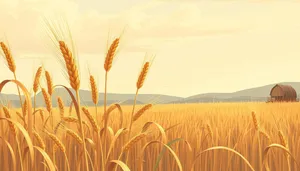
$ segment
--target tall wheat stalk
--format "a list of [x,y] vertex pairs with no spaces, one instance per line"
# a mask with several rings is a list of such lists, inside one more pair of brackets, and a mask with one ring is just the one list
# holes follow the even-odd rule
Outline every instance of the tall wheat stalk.
[[49,71],[45,70],[45,74],[47,85],[47,86],[48,93],[51,97],[53,93],[53,82],[50,74]]
[[[278,135],[280,139],[280,144],[286,148],[289,149],[288,143],[284,136],[282,131],[280,129],[278,132]],[[290,159],[290,155],[289,157],[288,153],[285,153],[285,155],[288,165],[288,171],[291,171]]]
[[[47,94],[48,92],[50,102],[52,103],[52,99],[53,89],[52,90],[53,86],[52,79],[49,72],[46,70],[45,69],[45,74],[47,85]],[[48,113],[51,115],[51,119],[52,129],[54,128],[54,120],[52,110],[51,113]]]
[[260,162],[258,164],[260,170],[262,170],[261,164],[262,158],[261,144],[260,139],[260,127],[258,122],[256,113],[254,112],[252,112],[252,118],[255,130],[255,135],[257,136],[259,149],[259,160]]
[[138,78],[136,85],[136,91],[135,95],[134,102],[131,114],[129,128],[128,136],[128,140],[129,140],[131,132],[133,120],[133,116],[135,111],[136,102],[139,90],[141,89],[147,76],[148,70],[149,72],[150,62],[145,62],[141,71]]
[[[9,48],[6,46],[4,42],[0,42],[0,45],[4,53],[7,63],[7,65],[9,69],[13,74],[14,75],[14,79],[17,80],[16,71],[16,67],[15,63],[14,58],[13,58]],[[22,98],[20,93],[20,89],[18,85],[17,88],[17,89],[19,97],[20,103],[20,107],[22,107]]]
[[[100,119],[98,115],[97,105],[98,103],[98,90],[97,85],[95,79],[93,75],[90,75],[90,83],[92,96],[92,100],[95,106],[95,110],[96,122],[99,126],[99,121]],[[97,152],[99,151],[99,145],[100,147],[101,156],[103,154],[101,138],[100,139],[98,135],[99,131],[98,129],[97,133],[97,140],[98,142],[99,140],[99,144],[97,141],[96,149]],[[95,157],[95,159],[96,163],[95,161],[94,166],[97,170],[98,168],[98,163],[97,161],[100,156],[99,153],[97,153],[96,152]],[[103,159],[102,157],[102,165],[104,164]],[[94,126],[94,131],[95,129],[95,128],[97,129],[96,127],[98,126]],[[89,119],[91,119],[90,117]]]
[[52,102],[48,93],[44,88],[42,88],[42,92],[44,99],[45,105],[46,103],[46,108],[49,114],[51,120],[52,130],[54,130],[53,116],[52,113]]
[[[22,156],[21,152],[20,145],[17,134],[17,131],[15,126],[12,122],[8,121],[9,126],[11,131],[12,131],[13,136],[15,137],[17,149],[18,151],[20,162],[21,171],[23,171],[23,165]],[[10,119],[11,117],[11,116],[10,112],[8,108],[4,106],[3,109],[5,116]]]
[[[113,60],[115,57],[117,49],[119,45],[120,38],[116,38],[112,43],[109,49],[108,50],[105,60],[104,64],[105,74],[105,81],[104,98],[104,116],[106,116],[107,98],[107,85],[108,73],[110,70],[112,66]],[[105,158],[106,150],[106,140],[104,140],[104,154],[102,154],[102,157]],[[104,128],[104,139],[106,139],[106,134],[107,130],[108,129]]]
[[[34,97],[34,107],[33,105],[34,109],[34,113],[36,109],[36,95],[39,88],[40,83],[39,83],[42,71],[42,67],[39,67],[36,73],[33,85]],[[34,126],[35,128],[36,120],[36,115],[34,115]]]
[[64,41],[59,41],[59,46],[64,59],[68,74],[71,87],[76,91],[76,99],[79,107],[78,114],[79,124],[80,126],[81,138],[83,141],[82,145],[83,149],[84,158],[85,160],[86,170],[89,171],[88,160],[86,152],[85,137],[83,128],[81,112],[80,107],[80,95],[79,97],[80,80],[79,75],[76,63],[72,53],[67,46]]
[[98,98],[98,89],[93,75],[90,75],[90,83],[92,96],[92,100],[95,106],[96,117],[96,121],[98,122],[99,125],[99,119],[97,110]]

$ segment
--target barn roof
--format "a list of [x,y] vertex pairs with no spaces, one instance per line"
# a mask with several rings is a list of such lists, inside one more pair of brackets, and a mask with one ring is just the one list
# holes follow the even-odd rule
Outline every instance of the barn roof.
[[297,94],[295,90],[292,86],[288,85],[277,84],[271,89],[270,94],[271,95],[274,88],[278,86],[279,87],[280,87],[282,91],[283,91],[285,96],[290,97],[295,97],[296,99],[297,95]]

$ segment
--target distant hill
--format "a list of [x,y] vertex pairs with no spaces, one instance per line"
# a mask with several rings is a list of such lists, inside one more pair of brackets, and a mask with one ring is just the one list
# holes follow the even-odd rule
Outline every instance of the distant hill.
[[[234,92],[230,93],[210,93],[200,94],[188,97],[184,99],[180,99],[179,101],[175,101],[174,103],[186,103],[207,102],[230,102],[251,101],[266,101],[269,96],[270,92],[270,90],[278,83],[273,83],[275,84],[271,84],[263,86],[247,89]],[[300,91],[300,82],[283,82],[277,84],[284,84],[291,85],[296,91],[298,94]]]
[[[142,104],[154,102],[159,103],[168,103],[173,101],[177,101],[184,98],[180,97],[172,96],[156,94],[139,94],[137,100],[137,104]],[[108,93],[107,96],[107,103],[108,105],[113,103],[132,104],[134,100],[135,94],[124,94]],[[52,103],[54,107],[57,105],[57,97],[60,96],[63,100],[66,106],[69,106],[71,99],[68,93],[65,89],[61,88],[56,88],[52,96]],[[0,93],[0,99],[2,103],[6,105],[9,99],[14,107],[18,107],[20,106],[19,101],[19,97],[18,95],[10,94],[6,94]],[[81,104],[89,106],[93,105],[91,94],[91,92],[87,90],[80,90]],[[36,100],[36,105],[39,106],[44,106],[44,101],[43,96],[41,92],[40,91],[37,95]],[[99,106],[103,105],[104,94],[103,93],[99,93],[99,100],[98,104]],[[76,93],[72,90],[73,94],[75,94]],[[33,102],[33,97],[32,100]]]
[[[139,94],[137,100],[137,104],[142,104],[149,103],[153,102],[162,104],[165,103],[195,103],[218,102],[236,102],[259,101],[266,101],[269,96],[270,91],[272,87],[276,85],[275,83],[268,85],[242,90],[230,93],[207,93],[195,95],[186,98],[174,96],[155,94]],[[108,93],[107,97],[107,101],[108,105],[114,103],[121,103],[127,105],[133,104],[135,94],[126,94]],[[57,101],[57,97],[60,96],[63,100],[66,106],[70,105],[71,99],[67,92],[62,88],[57,88],[54,92],[52,99],[52,103],[55,108]],[[0,94],[0,99],[2,103],[6,105],[9,99],[14,107],[19,107],[19,99],[18,95],[12,94]],[[86,105],[89,106],[93,105],[91,96],[91,92],[86,90],[80,90],[81,101],[82,105]],[[300,93],[300,82],[283,82],[278,84],[284,84],[291,85],[296,91],[296,92]],[[38,93],[36,98],[36,102],[37,106],[44,106],[44,102],[42,94]],[[99,93],[99,101],[98,105],[103,105],[103,101],[104,97],[103,93]]]

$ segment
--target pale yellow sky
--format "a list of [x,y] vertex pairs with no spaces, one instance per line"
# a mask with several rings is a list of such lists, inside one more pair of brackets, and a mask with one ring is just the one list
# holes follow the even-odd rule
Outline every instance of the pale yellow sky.
[[[109,31],[112,38],[118,36],[126,26],[122,47],[117,59],[109,75],[109,92],[116,93],[134,93],[136,80],[146,51],[157,55],[141,93],[153,93],[175,95],[184,97],[200,93],[215,92],[229,92],[277,82],[292,81],[300,81],[300,1],[276,0],[258,0],[254,1],[238,0],[188,0],[184,1],[174,0],[78,0],[0,0],[0,40],[4,41],[6,37],[12,49],[16,61],[18,78],[28,87],[32,87],[34,72],[42,63],[53,74],[55,84],[69,84],[62,74],[56,59],[44,45],[47,40],[43,35],[43,28],[40,21],[40,16],[55,13],[64,12],[68,18],[78,49],[81,68],[82,89],[89,89],[87,64],[89,66],[92,74],[97,76],[99,80],[99,90],[103,92],[104,71],[103,66],[107,37]],[[3,63],[1,69],[0,80],[12,78],[11,74]],[[15,93],[15,86],[6,87],[4,92]]]

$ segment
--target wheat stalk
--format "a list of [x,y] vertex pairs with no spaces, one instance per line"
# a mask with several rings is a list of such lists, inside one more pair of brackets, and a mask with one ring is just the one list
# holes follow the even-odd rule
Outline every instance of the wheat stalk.
[[9,49],[4,43],[5,42],[0,42],[1,47],[5,55],[6,60],[8,65],[9,70],[14,73],[15,73],[16,69],[16,67],[15,62]]
[[148,104],[144,106],[139,110],[138,110],[134,116],[133,117],[133,122],[140,118],[143,114],[153,106],[152,104]]
[[[35,75],[33,86],[34,96],[34,113],[36,109],[36,94],[39,88],[40,83],[40,79],[42,71],[42,67],[39,67]],[[36,124],[36,115],[34,115],[34,128]]]
[[[106,122],[107,122],[108,115],[114,110],[118,107],[115,105],[110,105],[108,109],[106,111],[102,117],[102,123],[103,121]],[[107,123],[103,123],[105,124]]]
[[83,144],[83,142],[79,135],[75,132],[69,129],[68,130],[67,128],[66,133],[75,139],[79,144]]
[[259,130],[259,126],[255,112],[252,112],[252,118],[255,130],[258,131]]
[[40,83],[40,79],[42,71],[42,67],[39,67],[35,75],[33,86],[33,89],[34,93],[37,93]]
[[42,121],[43,124],[44,122],[44,111],[42,110],[39,111]]
[[98,91],[96,83],[94,78],[91,74],[90,76],[90,80],[91,90],[93,103],[96,105],[98,102]]
[[[259,125],[255,112],[250,113],[252,114],[252,118],[255,130],[257,134],[255,135],[257,135],[259,150],[259,160],[260,162],[261,161],[262,161],[261,150],[261,146],[260,137],[259,135],[260,129]],[[261,164],[259,161],[259,166],[259,167],[261,171]]]
[[138,78],[138,80],[136,84],[138,90],[139,89],[143,86],[143,85],[146,78],[147,74],[149,70],[150,64],[149,62],[146,62],[143,67]]
[[62,97],[59,97],[57,98],[59,109],[61,120],[64,116],[64,104],[62,99],[60,98]]
[[56,149],[57,147],[63,152],[65,159],[67,163],[67,170],[69,171],[70,169],[69,170],[69,165],[68,158],[67,158],[65,146],[63,144],[58,138],[58,137],[53,134],[50,133],[46,131],[46,133],[55,144],[54,143],[53,150],[53,159],[55,163],[55,157],[54,153],[55,154],[57,149]]
[[208,124],[207,122],[206,127],[208,131],[208,133],[211,138],[212,141],[213,139],[213,132],[211,127],[209,123]]
[[142,133],[140,134],[139,134],[134,137],[127,143],[123,146],[123,152],[124,152],[128,151],[131,147],[139,141],[146,137],[147,134],[146,133]]
[[[20,159],[20,166],[22,171],[23,171],[23,164],[21,152],[20,147],[19,141],[17,135],[17,131],[15,125],[10,121],[8,121],[9,127],[15,138],[15,139],[17,146],[18,152]],[[10,112],[7,107],[4,106],[3,109],[4,113],[6,117],[7,118],[11,119],[11,115]]]
[[[11,121],[8,121],[9,127],[14,136],[15,138],[17,134],[17,132],[16,127],[14,125]],[[8,117],[10,120],[11,116],[10,112],[7,107],[4,106],[3,109],[4,113],[7,119]]]
[[45,105],[46,103],[46,108],[49,113],[51,113],[52,109],[52,101],[51,103],[50,97],[47,91],[43,88],[42,87],[42,92],[44,99]]
[[94,131],[98,133],[99,133],[100,129],[95,120],[88,110],[87,108],[83,107],[82,106],[82,110],[89,120],[92,126]]
[[42,88],[42,92],[44,99],[45,105],[46,103],[46,108],[51,118],[52,131],[54,128],[54,123],[52,111],[52,103],[50,97],[48,93],[45,89],[46,88]]
[[265,131],[261,130],[259,131],[262,136],[266,137],[269,142],[271,141],[271,138]]
[[[62,120],[69,123],[77,123],[78,122],[79,124],[79,120],[77,118],[70,116],[66,116],[68,117],[63,117]],[[82,122],[83,124],[84,125],[88,127],[89,130],[90,128],[86,121],[83,120]]]
[[[15,63],[14,58],[13,58],[9,48],[6,46],[4,42],[0,42],[1,49],[3,50],[5,56],[6,62],[7,60],[7,65],[9,69],[13,74],[14,75],[14,79],[17,80],[16,71],[16,67]],[[21,108],[23,106],[22,104],[22,100],[19,87],[18,85],[17,87],[19,98]]]
[[94,76],[90,75],[90,83],[92,96],[92,100],[95,106],[96,118],[97,121],[98,119],[97,105],[98,103],[98,89],[95,81]]
[[133,121],[133,117],[135,109],[136,103],[137,98],[139,90],[143,85],[150,67],[150,62],[145,62],[142,69],[140,73],[137,81],[136,86],[137,87],[135,95],[134,102],[132,110],[130,119],[128,135],[128,140],[130,137]]
[[78,119],[74,117],[70,116],[66,117],[63,117],[62,120],[64,120],[66,122],[78,122]]
[[[76,91],[76,98],[79,108],[80,108],[80,99],[79,92],[80,84],[80,80],[77,66],[73,57],[72,53],[67,46],[64,41],[59,41],[59,46],[62,54],[65,61],[66,66],[69,77],[70,84],[72,88]],[[81,114],[80,110],[78,110],[79,126],[80,124],[81,137],[82,139],[85,140],[84,130],[83,129],[83,125],[82,121]],[[83,142],[82,147],[83,145],[83,150],[85,162],[86,169],[89,170],[87,154],[86,155],[86,150],[85,141],[84,140]]]
[[[289,149],[288,143],[287,142],[281,130],[278,131],[278,137],[279,135],[281,145],[288,149]],[[290,157],[286,151],[285,153],[286,159],[288,163],[288,170],[290,171],[291,170],[290,165]]]
[[27,102],[25,98],[22,108],[23,117],[25,118],[27,114]]
[[109,72],[112,66],[112,63],[115,56],[116,50],[118,48],[119,44],[120,38],[116,38],[111,45],[108,51],[105,59],[104,68],[106,72]]
[[62,142],[58,139],[58,137],[53,134],[46,131],[46,133],[50,138],[58,147],[64,154],[66,152],[65,147]]
[[47,71],[45,71],[45,75],[47,83],[47,87],[48,93],[51,97],[53,93],[53,84],[51,76],[49,72]]
[[286,139],[285,139],[281,130],[279,130],[278,133],[278,135],[280,139],[281,145],[282,145],[287,148],[288,148],[288,145]]
[[64,41],[59,41],[59,44],[61,52],[65,61],[66,66],[69,77],[69,81],[72,88],[77,91],[78,89],[79,91],[80,84],[80,80],[78,70],[76,65],[75,60],[73,57],[72,53],[67,46]]
[[33,133],[35,138],[36,138],[37,141],[39,146],[40,146],[44,151],[46,147],[45,143],[40,135],[35,131]]
[[[120,38],[116,38],[112,43],[109,48],[107,53],[106,56],[104,64],[105,74],[105,80],[104,101],[104,115],[106,115],[107,97],[107,85],[108,73],[110,70],[112,66],[113,60],[115,56],[117,48],[118,48],[120,40]],[[100,154],[105,158],[106,157],[102,155],[105,155],[106,151],[105,151],[106,149],[104,148],[104,154]],[[104,129],[104,137],[106,137],[106,129]],[[106,146],[106,141],[104,141],[104,146]],[[104,170],[104,165],[102,169]]]

